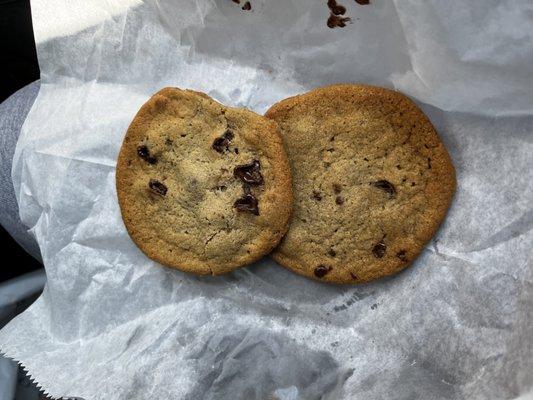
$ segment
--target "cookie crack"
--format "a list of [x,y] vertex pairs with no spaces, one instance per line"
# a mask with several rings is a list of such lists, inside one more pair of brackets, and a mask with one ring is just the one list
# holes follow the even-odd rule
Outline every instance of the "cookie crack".
[[209,237],[208,238],[205,242],[204,244],[207,245],[214,239],[214,237],[218,235],[221,231],[222,230],[219,230],[217,231]]

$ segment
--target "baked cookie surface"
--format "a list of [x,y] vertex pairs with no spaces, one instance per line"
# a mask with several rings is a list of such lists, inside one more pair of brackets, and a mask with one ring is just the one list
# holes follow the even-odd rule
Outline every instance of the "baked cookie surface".
[[167,266],[198,274],[221,274],[255,261],[272,250],[286,231],[292,207],[292,193],[290,169],[276,123],[249,110],[226,107],[202,93],[174,88],[165,88],[154,95],[144,104],[129,126],[119,154],[116,172],[117,193],[123,220],[131,238],[148,257]]
[[279,125],[292,170],[294,194],[294,209],[289,230],[272,256],[282,265],[304,276],[333,283],[354,283],[365,282],[393,274],[403,269],[415,259],[437,230],[447,211],[455,190],[455,172],[448,153],[428,119],[412,101],[400,93],[382,88],[359,85],[332,85],[281,101],[269,109],[266,116],[276,121]]

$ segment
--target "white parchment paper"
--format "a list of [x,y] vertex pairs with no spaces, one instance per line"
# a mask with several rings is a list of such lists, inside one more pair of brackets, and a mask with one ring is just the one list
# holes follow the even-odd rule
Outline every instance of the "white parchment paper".
[[[0,332],[0,350],[23,364],[36,381],[52,396],[78,396],[87,399],[268,399],[291,400],[328,399],[526,399],[533,384],[533,6],[529,0],[416,1],[412,0],[374,0],[371,5],[359,6],[352,0],[342,0],[354,22],[343,29],[326,28],[328,13],[325,0],[252,0],[252,11],[246,12],[230,0],[157,0],[112,2],[105,0],[33,0],[32,12],[42,77],[41,90],[25,124],[15,154],[13,177],[23,221],[32,229],[40,245],[48,279],[44,293],[37,302]],[[222,102],[262,112],[281,98],[332,82],[362,82],[400,89],[415,99],[433,121],[450,152],[457,170],[458,189],[448,217],[437,235],[411,267],[395,277],[366,285],[341,287],[312,282],[275,265],[269,258],[224,277],[199,278],[160,267],[143,255],[130,240],[121,221],[115,193],[115,161],[127,126],[142,103],[164,85],[202,90]]]

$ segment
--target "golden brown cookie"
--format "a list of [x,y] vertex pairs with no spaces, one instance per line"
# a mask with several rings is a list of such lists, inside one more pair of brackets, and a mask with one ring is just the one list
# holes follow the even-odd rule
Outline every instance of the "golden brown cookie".
[[278,102],[265,114],[279,124],[293,173],[294,207],[290,228],[273,255],[280,264],[300,274],[319,280],[336,283],[352,283],[365,282],[396,273],[410,264],[419,254],[438,228],[445,215],[455,191],[455,172],[449,156],[430,121],[412,101],[398,92],[376,87],[344,84],[322,88]]
[[154,95],[140,109],[128,129],[117,162],[116,179],[118,198],[123,219],[129,234],[138,247],[149,257],[165,265],[198,274],[223,274],[258,259],[272,250],[286,231],[292,207],[292,194],[290,169],[276,123],[249,110],[226,107],[202,93],[174,88],[165,88]]

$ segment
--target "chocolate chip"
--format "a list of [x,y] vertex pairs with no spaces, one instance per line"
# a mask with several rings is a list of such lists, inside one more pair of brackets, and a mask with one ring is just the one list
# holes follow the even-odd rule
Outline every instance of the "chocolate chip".
[[249,212],[255,215],[259,215],[258,202],[257,198],[251,193],[247,193],[240,198],[235,201],[234,206],[238,211]]
[[382,240],[375,245],[374,246],[372,250],[373,255],[377,258],[382,258],[385,254],[386,250],[386,246],[382,238]]
[[149,187],[152,192],[156,194],[161,196],[165,196],[168,190],[166,186],[162,183],[154,179],[150,179],[149,183]]
[[432,167],[431,162],[431,158],[428,157],[427,160],[428,165],[428,169],[431,169]]
[[316,191],[313,191],[313,195],[312,196],[315,200],[320,201],[322,200],[322,196],[321,196],[320,192]]
[[319,278],[321,278],[325,276],[326,274],[332,270],[332,268],[328,266],[320,265],[316,267],[314,271],[314,275]]
[[157,159],[155,157],[151,156],[148,147],[145,145],[141,145],[137,147],[137,153],[139,157],[143,159],[150,164],[155,164],[157,163]]
[[386,180],[379,180],[375,182],[370,183],[372,184],[371,185],[386,192],[391,199],[395,198],[396,194],[396,190],[393,184],[389,182]]
[[147,159],[145,158],[149,157],[149,152],[148,147],[144,145],[141,145],[137,147],[137,152],[140,158]]
[[336,256],[336,252],[332,249],[331,248],[328,252],[328,253],[331,257],[335,257]]
[[331,14],[328,19],[327,22],[327,26],[332,29],[338,27],[345,27],[347,22],[351,21],[351,19],[347,17],[340,17],[333,14]]
[[344,202],[343,198],[341,196],[337,196],[335,200],[336,204],[338,205],[342,205]]
[[240,4],[240,0],[232,0],[234,3],[239,4]]
[[226,139],[222,138],[216,138],[213,143],[212,146],[213,149],[218,152],[221,153],[222,153],[229,148],[226,146],[228,145],[228,141]]
[[242,10],[249,11],[250,11],[252,7],[251,8],[251,3],[248,1],[246,1],[242,7]]
[[355,0],[356,3],[360,5],[366,5],[370,4],[370,1],[368,0]]
[[165,141],[165,144],[169,146],[171,146],[173,143],[174,142],[170,139],[168,137]]
[[235,154],[239,154],[239,149],[237,148],[234,149]]
[[236,166],[234,169],[234,176],[239,179],[243,182],[250,185],[259,185],[263,183],[263,179],[262,175],[260,171],[260,164],[258,160],[253,160],[251,163],[243,165]]
[[334,193],[337,194],[341,193],[342,189],[341,185],[337,184],[334,184],[333,187]]
[[400,250],[400,251],[396,253],[396,257],[398,257],[401,261],[405,262],[407,261],[407,257],[406,250]]
[[212,145],[212,148],[216,151],[220,153],[222,153],[225,151],[229,151],[230,142],[234,137],[234,135],[232,131],[228,130],[226,130],[222,136],[215,139]]
[[358,280],[358,277],[356,275],[351,272],[350,271],[350,276],[353,278],[351,279]]

